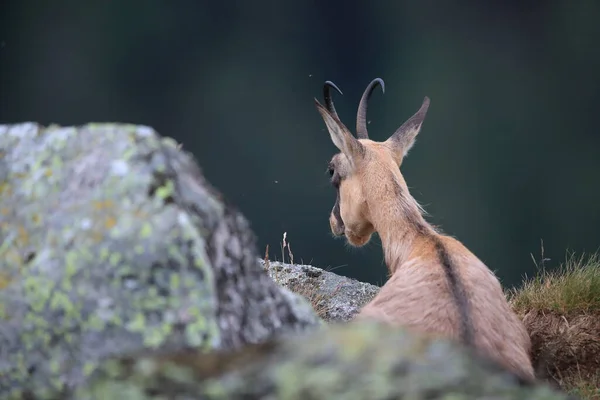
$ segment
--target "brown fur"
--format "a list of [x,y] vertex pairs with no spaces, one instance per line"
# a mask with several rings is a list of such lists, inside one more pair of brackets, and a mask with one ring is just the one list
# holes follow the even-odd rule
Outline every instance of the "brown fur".
[[386,142],[376,142],[368,139],[365,120],[367,99],[378,82],[383,87],[383,80],[374,80],[365,91],[359,107],[357,127],[360,139],[355,138],[339,119],[328,92],[328,86],[338,89],[331,82],[326,83],[325,92],[326,108],[315,99],[317,107],[326,124],[332,140],[341,152],[333,156],[329,166],[333,184],[339,196],[329,218],[332,233],[337,236],[344,235],[352,246],[362,246],[368,243],[373,233],[377,232],[380,236],[390,277],[375,298],[362,309],[357,318],[372,318],[392,324],[402,325],[421,332],[447,337],[473,347],[528,380],[535,379],[530,357],[530,339],[524,325],[508,304],[498,279],[484,264],[459,241],[436,230],[423,218],[421,209],[410,193],[399,168],[405,155],[412,146],[424,120],[430,101],[426,97],[420,110],[408,120]]

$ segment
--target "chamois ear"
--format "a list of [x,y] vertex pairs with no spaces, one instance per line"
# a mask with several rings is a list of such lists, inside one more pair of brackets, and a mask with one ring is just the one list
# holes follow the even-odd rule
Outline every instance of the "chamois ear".
[[347,128],[339,119],[336,115],[334,115],[318,102],[318,101],[315,97],[315,104],[325,123],[334,144],[349,160],[353,165],[355,160],[364,154],[364,149],[361,143],[351,134]]
[[397,161],[400,162],[412,147],[424,121],[430,102],[430,100],[426,95],[419,110],[395,131],[391,137],[387,139],[385,143],[389,145],[393,150],[395,152],[398,159]]

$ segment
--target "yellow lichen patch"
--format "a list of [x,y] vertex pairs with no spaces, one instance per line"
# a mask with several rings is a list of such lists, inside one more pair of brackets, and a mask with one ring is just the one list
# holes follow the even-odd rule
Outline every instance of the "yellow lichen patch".
[[115,217],[114,216],[110,216],[106,218],[104,222],[104,227],[107,229],[111,229],[116,225],[117,221]]
[[174,185],[172,181],[168,181],[166,184],[160,187],[156,190],[156,195],[159,199],[164,200],[170,196],[172,196],[174,191]]
[[91,236],[94,241],[99,242],[103,240],[104,236],[102,232],[98,231],[93,231],[95,232],[92,232]]
[[38,226],[41,221],[41,218],[39,214],[35,213],[34,212],[31,216],[31,219],[34,224]]
[[52,170],[50,169],[46,169],[44,173],[45,176],[47,177],[51,177],[52,175]]
[[95,210],[99,211],[107,209],[114,207],[114,203],[112,200],[108,199],[106,200],[98,200],[93,202],[92,205]]
[[142,225],[140,233],[140,237],[143,239],[148,238],[151,236],[152,232],[152,227],[150,223],[147,222]]
[[132,212],[133,216],[140,219],[145,219],[149,217],[149,214],[144,210],[137,209]]
[[20,266],[23,264],[23,260],[20,254],[13,248],[8,248],[3,255],[4,260],[7,266],[8,265],[13,265]]
[[[10,214],[10,209],[5,207],[1,208],[0,209],[0,214],[4,216],[6,216]],[[1,195],[1,191],[0,189],[0,193]]]
[[0,274],[0,290],[3,289],[8,286],[11,282],[11,281],[10,277],[5,274],[1,273]]
[[113,267],[118,267],[122,259],[122,255],[120,253],[114,252],[116,253],[111,253],[109,257],[109,261],[110,265],[115,266]]
[[17,239],[16,243],[19,245],[23,246],[27,244],[28,242],[29,236],[27,231],[23,226],[19,226],[17,229]]
[[0,195],[4,195],[9,196],[12,194],[11,188],[7,182],[2,182],[4,183],[0,183]]

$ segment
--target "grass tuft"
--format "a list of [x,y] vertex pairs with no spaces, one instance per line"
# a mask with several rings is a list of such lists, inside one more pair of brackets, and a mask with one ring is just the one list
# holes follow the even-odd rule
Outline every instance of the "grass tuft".
[[511,290],[507,293],[511,306],[522,319],[530,335],[532,343],[532,357],[539,374],[556,382],[566,391],[588,400],[600,400],[600,256],[596,253],[577,257],[573,254],[568,254],[565,262],[557,268],[550,271],[544,267],[543,246],[541,264],[536,263],[538,270],[537,276],[526,280],[521,288]]
[[600,257],[597,253],[586,257],[582,255],[576,258],[572,253],[565,263],[555,270],[549,271],[543,267],[534,278],[526,281],[520,289],[514,289],[508,293],[512,304],[516,312],[520,313],[532,310],[555,312],[565,315],[600,312]]

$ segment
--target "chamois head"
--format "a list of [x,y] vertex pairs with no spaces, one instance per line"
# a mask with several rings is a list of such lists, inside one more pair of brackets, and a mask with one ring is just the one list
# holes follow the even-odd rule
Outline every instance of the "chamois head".
[[419,110],[403,124],[384,142],[371,141],[368,136],[366,114],[368,101],[374,89],[379,85],[385,91],[383,79],[377,78],[368,85],[363,94],[358,107],[356,127],[357,137],[353,136],[349,130],[340,120],[336,112],[331,96],[331,88],[343,94],[332,82],[326,81],[324,87],[325,107],[315,98],[316,107],[324,120],[334,145],[341,151],[335,154],[329,163],[329,172],[332,184],[336,189],[337,197],[329,219],[331,231],[336,236],[344,235],[352,246],[363,246],[368,242],[375,231],[381,232],[387,221],[399,212],[407,218],[414,212],[419,212],[417,203],[403,200],[402,194],[408,195],[408,189],[399,169],[404,157],[412,146],[424,120],[429,106],[429,98],[425,97]]

